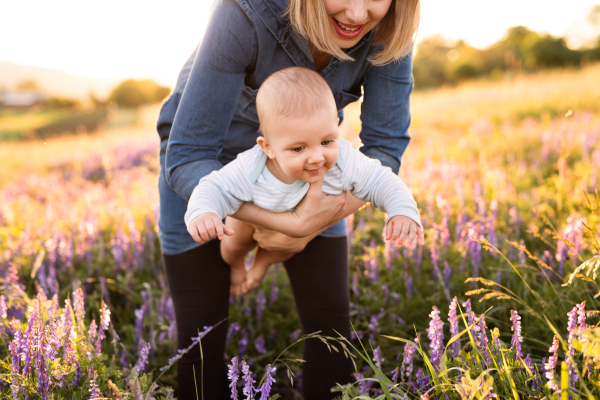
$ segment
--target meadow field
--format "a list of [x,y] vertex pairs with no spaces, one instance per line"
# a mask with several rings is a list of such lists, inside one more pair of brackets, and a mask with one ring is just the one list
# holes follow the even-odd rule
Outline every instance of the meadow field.
[[[302,378],[299,364],[288,360],[301,358],[301,340],[323,340],[323,351],[349,352],[355,356],[355,383],[337,388],[341,399],[437,398],[442,399],[594,398],[600,395],[600,329],[597,270],[600,266],[600,198],[598,194],[600,167],[600,64],[577,70],[554,70],[495,82],[475,81],[458,86],[413,93],[411,139],[400,173],[417,200],[426,234],[425,247],[398,250],[382,240],[384,214],[368,205],[349,219],[351,317],[355,331],[351,340],[323,338],[301,331],[286,273],[279,265],[271,269],[260,289],[231,300],[226,359],[231,362],[232,398],[247,398],[242,389],[253,376],[257,399],[270,387],[270,398],[301,399]],[[158,137],[153,126],[159,108],[155,106],[142,109],[136,126],[107,129],[91,134],[0,144],[0,397],[18,399],[173,399],[176,384],[174,363],[181,352],[200,349],[176,349],[174,315],[157,238],[158,192]],[[358,145],[358,103],[348,107],[341,134]],[[211,334],[208,326],[198,338]]]

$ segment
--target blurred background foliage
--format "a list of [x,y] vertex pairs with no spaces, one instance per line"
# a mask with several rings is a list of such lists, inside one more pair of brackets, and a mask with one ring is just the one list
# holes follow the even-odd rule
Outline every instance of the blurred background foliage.
[[[478,49],[470,46],[464,41],[451,42],[438,35],[423,39],[418,45],[414,59],[414,69],[415,89],[418,90],[445,85],[453,85],[466,80],[477,78],[496,80],[513,76],[520,73],[528,73],[551,68],[577,68],[600,60],[600,36],[592,47],[577,49],[568,48],[566,39],[536,32],[522,26],[509,28],[503,39],[484,49]],[[600,20],[600,6],[595,6],[590,15],[590,19],[597,25]]]

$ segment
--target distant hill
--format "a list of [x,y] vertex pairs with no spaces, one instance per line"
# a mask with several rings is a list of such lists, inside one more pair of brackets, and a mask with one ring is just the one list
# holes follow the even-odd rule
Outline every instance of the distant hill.
[[98,98],[106,98],[109,94],[111,89],[119,83],[122,79],[105,79],[85,77],[71,74],[66,72],[39,67],[22,65],[10,62],[0,62],[0,88],[15,89],[16,85],[21,82],[27,80],[33,80],[41,87],[43,92],[50,95],[73,98],[87,98],[90,92],[94,93]]

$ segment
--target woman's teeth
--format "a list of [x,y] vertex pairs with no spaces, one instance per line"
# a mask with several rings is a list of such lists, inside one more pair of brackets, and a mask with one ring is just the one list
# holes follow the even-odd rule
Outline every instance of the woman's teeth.
[[354,28],[349,28],[342,24],[338,21],[336,19],[336,22],[341,29],[345,32],[352,33],[350,32],[354,32],[360,28],[361,26]]

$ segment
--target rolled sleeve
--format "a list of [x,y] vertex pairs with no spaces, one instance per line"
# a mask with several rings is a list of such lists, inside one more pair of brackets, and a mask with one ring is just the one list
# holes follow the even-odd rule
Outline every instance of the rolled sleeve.
[[371,158],[379,159],[383,165],[391,168],[394,173],[398,173],[401,163],[402,156],[410,141],[408,130],[411,121],[410,112],[410,96],[413,87],[412,66],[412,53],[400,60],[383,66],[374,66],[367,72],[364,87],[364,99],[361,110],[362,129],[360,135],[362,143],[361,152]]
[[246,71],[255,62],[257,45],[254,28],[251,22],[235,2],[229,1],[219,1],[214,7],[211,22],[198,49],[180,100],[171,129],[166,150],[166,181],[183,199],[188,200],[194,188],[202,177],[223,166],[216,158],[222,150],[225,137],[229,129],[243,85]]

